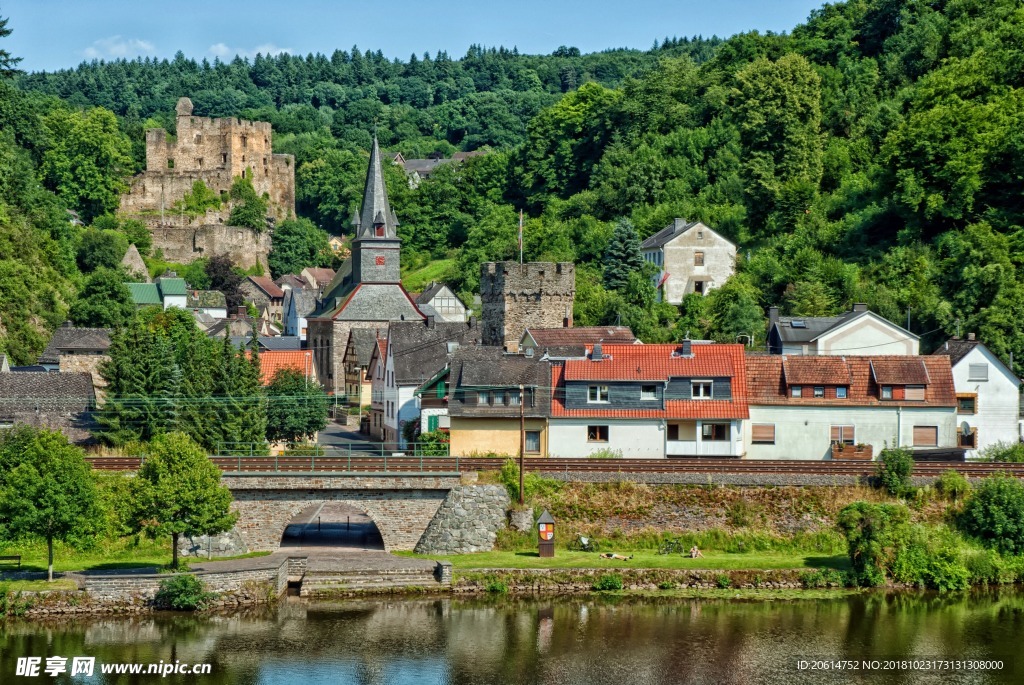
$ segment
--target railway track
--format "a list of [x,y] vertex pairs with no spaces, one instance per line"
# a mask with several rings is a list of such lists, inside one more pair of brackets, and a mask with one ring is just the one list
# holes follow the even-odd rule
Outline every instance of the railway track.
[[[859,462],[784,460],[686,459],[571,459],[535,458],[526,460],[526,470],[530,472],[563,472],[643,474],[647,473],[768,474],[867,476],[876,473],[877,462]],[[458,473],[499,469],[504,461],[499,458],[410,457],[350,456],[242,456],[212,456],[214,463],[226,473],[365,473],[375,472]],[[914,465],[914,474],[920,476],[936,476],[947,469],[954,469],[966,476],[980,477],[999,472],[1024,478],[1024,464],[953,462],[919,462]],[[86,457],[96,470],[129,471],[138,469],[141,463],[140,457]]]

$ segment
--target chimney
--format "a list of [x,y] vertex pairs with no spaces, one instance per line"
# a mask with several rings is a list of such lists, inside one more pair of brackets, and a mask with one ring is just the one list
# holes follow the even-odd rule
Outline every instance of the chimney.
[[852,311],[855,313],[864,312],[868,311],[868,305],[865,303],[854,303]]
[[681,356],[687,357],[692,356],[692,344],[690,339],[683,339],[681,346]]
[[769,318],[769,325],[777,323],[779,315],[779,309],[776,305],[769,308],[768,316]]
[[603,352],[601,343],[596,343],[593,345],[591,357],[592,361],[601,361],[603,358]]
[[970,332],[967,335],[967,340],[969,341],[973,341],[976,339],[975,334],[976,333]]
[[433,315],[429,315],[426,320],[427,328],[432,329],[436,328],[436,317]]
[[247,307],[244,305],[238,305],[236,315],[239,319],[247,316]]

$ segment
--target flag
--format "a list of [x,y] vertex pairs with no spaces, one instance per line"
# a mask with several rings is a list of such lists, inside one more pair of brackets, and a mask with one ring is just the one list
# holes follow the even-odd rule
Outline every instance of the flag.
[[666,271],[662,271],[660,276],[656,288],[660,288],[663,286],[670,276],[670,274]]

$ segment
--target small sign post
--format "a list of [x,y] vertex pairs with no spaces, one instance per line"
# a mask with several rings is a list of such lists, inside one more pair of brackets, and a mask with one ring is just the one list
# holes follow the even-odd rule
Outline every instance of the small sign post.
[[538,547],[539,557],[546,558],[550,558],[555,556],[554,545],[554,527],[555,521],[548,511],[544,510],[538,520]]

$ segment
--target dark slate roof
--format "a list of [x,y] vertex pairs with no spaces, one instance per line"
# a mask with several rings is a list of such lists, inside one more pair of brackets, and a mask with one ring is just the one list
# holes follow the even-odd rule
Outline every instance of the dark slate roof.
[[186,303],[188,308],[192,309],[201,308],[222,308],[226,309],[227,305],[225,296],[223,292],[214,290],[190,290],[187,296]]
[[25,409],[20,404],[40,400],[61,400],[64,406],[76,406],[84,410],[89,408],[95,400],[92,378],[89,373],[72,373],[37,371],[20,371],[0,374],[0,413],[10,408]]
[[920,337],[879,315],[868,310],[861,311],[850,311],[834,317],[779,317],[775,323],[781,342],[808,343],[813,341],[832,329],[861,317],[873,316],[902,331],[907,335],[913,338]]
[[356,232],[357,237],[372,237],[374,223],[385,223],[385,238],[396,239],[398,222],[390,207],[385,183],[383,177],[383,169],[380,150],[376,136],[374,136],[364,189],[364,193],[359,222]]
[[394,377],[396,383],[406,385],[418,385],[431,377],[446,365],[450,357],[449,343],[456,343],[458,347],[479,345],[480,339],[480,328],[475,322],[463,323],[416,321],[397,321],[389,324],[388,339],[394,361]]
[[351,349],[355,355],[357,365],[362,368],[368,367],[372,353],[378,337],[383,337],[387,335],[387,329],[369,328],[353,328],[350,332],[350,336],[346,350]]
[[[259,336],[256,341],[261,349],[271,351],[288,351],[301,349],[301,339],[297,336]],[[230,336],[231,343],[236,347],[240,344],[248,345],[250,340],[250,336]]]
[[81,328],[72,326],[69,321],[55,330],[46,348],[38,360],[39,364],[58,364],[60,354],[65,351],[90,350],[107,350],[111,344],[110,337],[110,330],[103,328]]
[[955,366],[976,347],[982,343],[977,340],[967,340],[956,338],[951,338],[936,350],[932,353],[936,355],[945,355],[950,357],[951,366]]
[[422,292],[416,296],[415,301],[418,304],[428,304],[440,291],[446,287],[444,283],[433,282]]
[[524,415],[533,417],[549,415],[551,402],[551,372],[549,363],[542,358],[506,353],[501,347],[487,346],[461,348],[454,353],[451,363],[450,383],[453,389],[452,399],[449,403],[449,414],[453,416],[519,416],[518,405],[500,407],[476,405],[474,389],[490,389],[517,388],[520,384],[535,389],[536,397],[533,406],[524,406]]
[[[294,307],[298,317],[307,317],[317,308],[316,293],[309,289],[293,289],[285,290],[284,310],[288,311],[290,306]],[[288,302],[292,302],[291,306]]]
[[433,172],[437,167],[450,161],[445,159],[407,159],[402,166],[407,173],[415,172],[421,176],[426,176]]
[[309,287],[309,283],[299,276],[294,274],[285,274],[277,279],[275,283],[283,289],[287,284],[290,288],[305,289]]
[[347,321],[387,321],[420,320],[424,318],[402,286],[396,283],[366,283],[358,284],[343,297],[333,298],[334,307],[320,315],[331,319]]

